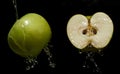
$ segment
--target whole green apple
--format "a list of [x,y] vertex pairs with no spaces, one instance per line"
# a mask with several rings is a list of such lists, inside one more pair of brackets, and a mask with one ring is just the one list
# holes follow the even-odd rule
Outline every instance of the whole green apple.
[[46,47],[51,38],[52,33],[50,27],[48,23],[41,15],[34,13],[29,13],[25,15],[15,22],[15,23],[11,29],[8,34],[8,43],[11,49],[17,54],[23,57],[34,57],[38,56],[44,47]]

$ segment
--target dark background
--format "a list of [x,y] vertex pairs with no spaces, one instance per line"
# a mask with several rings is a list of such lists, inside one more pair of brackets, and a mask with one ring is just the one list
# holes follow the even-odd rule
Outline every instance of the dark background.
[[[67,74],[87,74],[91,73],[93,74],[96,72],[92,73],[93,66],[92,68],[92,65],[90,69],[83,69],[82,66],[85,60],[85,56],[83,55],[78,54],[78,50],[74,47],[72,45],[69,41],[67,37],[66,30],[67,23],[71,16],[76,15],[74,14],[92,15],[97,12],[104,12],[109,15],[112,20],[114,24],[114,33],[110,43],[109,43],[107,47],[104,48],[103,52],[104,56],[100,57],[102,56],[96,54],[94,58],[101,70],[102,70],[103,74],[109,74],[107,73],[115,74],[119,74],[119,49],[120,49],[119,45],[120,37],[119,38],[120,32],[119,34],[120,30],[120,13],[119,9],[120,5],[118,1],[112,0],[17,0],[18,16],[21,17],[27,13],[33,13],[31,12],[37,13],[43,16],[48,22],[52,30],[53,36],[52,34],[51,44],[54,46],[51,52],[53,54],[53,58],[56,64],[56,68],[52,69],[52,68],[48,66],[49,61],[48,63],[47,57],[44,51],[42,51],[37,60],[39,64],[32,69],[28,71],[25,70],[25,65],[24,58],[21,57],[12,52],[8,45],[7,40],[7,36],[10,29],[16,20],[15,14],[15,10],[13,5],[12,0],[2,0],[0,3],[0,56],[1,54],[0,63],[0,72],[17,73],[31,73],[38,74],[36,73],[47,74],[60,74],[58,73]],[[95,73],[98,74],[100,73]]]

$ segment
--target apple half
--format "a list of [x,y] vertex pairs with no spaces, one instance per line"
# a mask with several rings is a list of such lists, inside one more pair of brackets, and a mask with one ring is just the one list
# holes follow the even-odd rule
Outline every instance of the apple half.
[[[90,48],[90,52],[91,50],[92,52],[93,48],[98,49],[100,49],[106,47],[110,41],[112,37],[113,33],[113,23],[111,19],[108,15],[103,12],[98,12],[93,15],[91,16],[85,16],[81,14],[77,14],[71,17],[69,21],[68,20],[67,29],[67,35],[71,43],[77,48],[81,50],[83,50],[87,48],[87,52]],[[92,50],[91,48],[92,47]]]

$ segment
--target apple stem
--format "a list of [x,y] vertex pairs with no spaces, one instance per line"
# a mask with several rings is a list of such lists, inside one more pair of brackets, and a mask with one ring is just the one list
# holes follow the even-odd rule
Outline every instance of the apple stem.
[[15,9],[16,21],[18,18],[18,14],[17,5],[17,1],[15,0],[13,0],[13,4]]

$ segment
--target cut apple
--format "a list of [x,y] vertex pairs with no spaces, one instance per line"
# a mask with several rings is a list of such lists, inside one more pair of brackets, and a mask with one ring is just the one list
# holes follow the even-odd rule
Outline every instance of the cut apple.
[[90,16],[88,17],[81,14],[77,14],[71,17],[69,21],[68,20],[67,29],[67,34],[70,41],[75,47],[79,49],[83,49],[87,47],[87,46],[91,46],[98,49],[101,48],[103,48],[107,46],[111,39],[113,34],[113,23],[110,17],[106,14],[102,12],[98,12],[96,13],[92,16]]

